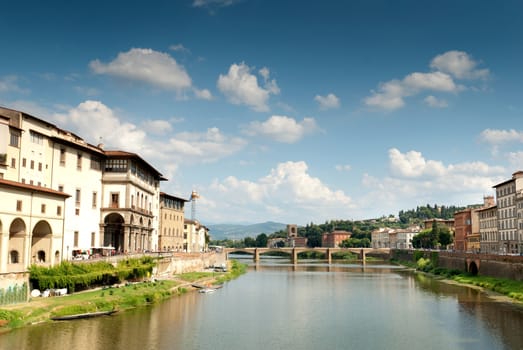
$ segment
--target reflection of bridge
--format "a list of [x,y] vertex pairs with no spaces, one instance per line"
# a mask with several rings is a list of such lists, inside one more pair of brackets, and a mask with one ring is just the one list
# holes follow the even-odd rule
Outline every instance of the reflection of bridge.
[[225,248],[224,250],[227,260],[230,253],[244,253],[252,255],[255,262],[260,261],[260,255],[271,253],[285,253],[289,255],[292,263],[297,263],[298,259],[298,254],[305,252],[315,252],[324,254],[329,264],[332,262],[332,253],[339,253],[350,252],[358,255],[358,259],[364,262],[367,254],[386,255],[388,259],[390,252],[390,248],[320,248],[297,247],[293,248]]

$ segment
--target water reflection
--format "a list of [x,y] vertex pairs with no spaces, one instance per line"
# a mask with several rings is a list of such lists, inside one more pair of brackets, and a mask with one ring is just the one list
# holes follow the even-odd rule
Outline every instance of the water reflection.
[[396,266],[372,263],[364,264],[330,264],[308,261],[292,264],[286,259],[263,260],[256,264],[250,263],[249,273],[230,283],[215,293],[208,295],[193,293],[174,298],[154,307],[140,308],[113,316],[95,319],[44,324],[14,331],[0,336],[0,347],[16,349],[52,349],[56,350],[77,348],[94,350],[109,349],[238,349],[314,349],[321,348],[380,349],[405,349],[412,348],[437,349],[523,349],[523,336],[520,331],[523,325],[522,309],[509,304],[497,303],[477,290],[442,283],[422,275],[413,275]]

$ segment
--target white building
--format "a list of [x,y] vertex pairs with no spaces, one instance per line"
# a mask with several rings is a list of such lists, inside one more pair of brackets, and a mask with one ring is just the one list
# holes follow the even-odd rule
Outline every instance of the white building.
[[493,186],[496,190],[496,195],[497,215],[499,238],[500,239],[499,248],[501,254],[518,254],[523,251],[521,245],[523,242],[518,234],[517,217],[517,200],[516,195],[523,191],[523,171],[518,171],[513,174],[511,179],[508,180]]

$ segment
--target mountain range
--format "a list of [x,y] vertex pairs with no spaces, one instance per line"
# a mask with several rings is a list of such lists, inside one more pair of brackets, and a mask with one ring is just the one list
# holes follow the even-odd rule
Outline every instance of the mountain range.
[[252,224],[212,224],[206,225],[210,231],[211,240],[218,240],[229,239],[233,240],[242,239],[246,237],[250,237],[255,238],[258,234],[264,233],[268,235],[281,230],[286,229],[286,224],[268,221],[268,222]]

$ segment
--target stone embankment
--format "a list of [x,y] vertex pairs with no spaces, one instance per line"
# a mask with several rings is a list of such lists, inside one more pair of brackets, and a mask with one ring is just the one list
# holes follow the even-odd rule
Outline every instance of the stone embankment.
[[217,253],[211,252],[209,253],[173,253],[172,255],[164,256],[160,259],[159,259],[156,267],[153,271],[153,275],[160,277],[165,276],[170,276],[183,273],[203,271],[207,268],[213,266],[219,266],[225,263],[225,253]]

